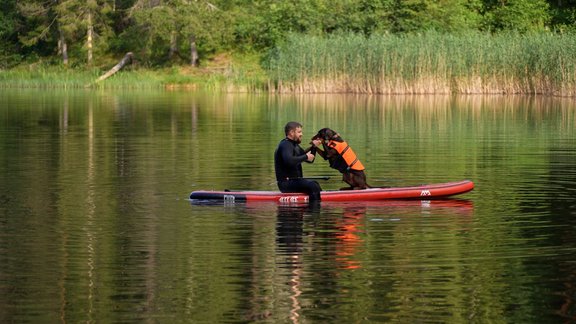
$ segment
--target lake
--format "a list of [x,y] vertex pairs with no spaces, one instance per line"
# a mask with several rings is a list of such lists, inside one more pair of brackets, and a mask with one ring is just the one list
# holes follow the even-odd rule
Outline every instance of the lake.
[[[401,96],[232,94],[153,91],[0,90],[0,323],[102,322],[216,323],[245,322],[280,323],[347,323],[370,322],[422,323],[522,323],[567,322],[576,320],[576,102],[572,99],[513,96]],[[202,189],[275,190],[273,152],[283,136],[283,125],[292,119],[303,123],[305,143],[323,126],[336,129],[353,148],[365,166],[368,180],[374,186],[402,186],[470,179],[476,183],[475,191],[446,200],[343,203],[324,202],[319,206],[254,203],[199,204],[188,200],[189,192]],[[332,177],[320,183],[324,190],[343,187],[339,174],[319,158],[314,164],[304,166],[304,175]]]

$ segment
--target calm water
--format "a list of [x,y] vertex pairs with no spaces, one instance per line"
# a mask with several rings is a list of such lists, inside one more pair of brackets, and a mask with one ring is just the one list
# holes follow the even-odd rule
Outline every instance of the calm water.
[[[560,323],[576,320],[576,104],[575,100],[516,97],[463,97],[289,96],[201,94],[170,92],[73,92],[0,90],[0,323],[102,322],[214,323],[223,322],[304,323],[394,322],[399,323]],[[324,203],[318,208],[263,203],[198,205],[186,200],[190,191],[198,189],[275,189],[272,153],[282,136],[282,126],[291,119],[303,122],[306,139],[323,127],[336,128],[363,160],[371,184],[394,186],[471,179],[476,183],[475,191],[451,200],[359,203]],[[322,182],[323,189],[341,188],[340,176],[322,161],[304,167],[306,175],[330,175],[332,180]]]

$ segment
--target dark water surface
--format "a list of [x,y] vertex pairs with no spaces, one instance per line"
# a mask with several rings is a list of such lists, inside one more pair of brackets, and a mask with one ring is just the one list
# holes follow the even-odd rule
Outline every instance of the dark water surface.
[[[190,94],[174,92],[76,92],[0,90],[0,323],[98,322],[102,323],[177,322],[355,323],[359,322],[434,323],[561,323],[576,320],[576,102],[571,99],[515,97],[369,96],[282,96],[227,94]],[[189,192],[198,189],[275,189],[272,155],[287,120],[302,121],[306,139],[322,127],[333,127],[351,144],[367,169],[369,182],[377,186],[394,186],[472,179],[477,189],[456,199],[433,201],[403,201],[356,203],[322,203],[320,207],[253,203],[198,205],[187,200]],[[322,161],[304,167],[306,175],[330,175],[332,180],[322,182],[323,189],[341,188],[340,176]]]

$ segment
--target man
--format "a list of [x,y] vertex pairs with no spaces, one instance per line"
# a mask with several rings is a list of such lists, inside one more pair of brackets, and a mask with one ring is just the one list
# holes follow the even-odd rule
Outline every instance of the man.
[[[286,138],[279,143],[274,155],[276,177],[278,186],[281,192],[302,192],[308,194],[310,201],[319,201],[321,188],[317,182],[303,178],[302,166],[302,162],[313,163],[315,156],[314,148],[307,152],[302,149],[299,145],[302,139],[302,125],[297,122],[288,122],[285,127],[285,132]],[[321,142],[317,140],[318,143],[314,143],[314,146],[318,146]]]

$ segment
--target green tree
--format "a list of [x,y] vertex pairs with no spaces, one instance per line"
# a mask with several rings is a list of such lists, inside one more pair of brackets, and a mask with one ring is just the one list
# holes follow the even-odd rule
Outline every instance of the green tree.
[[551,18],[549,10],[549,6],[546,0],[488,0],[486,3],[485,23],[487,28],[491,30],[510,30],[524,32],[543,30],[548,26]]
[[294,0],[288,1],[261,0],[253,1],[251,6],[236,6],[234,15],[236,24],[234,34],[238,43],[248,47],[259,48],[271,47],[283,40],[291,33],[298,33],[316,35],[323,35],[342,31],[360,33],[367,35],[377,32],[387,32],[392,29],[393,7],[395,0],[345,0],[341,1],[319,0]]
[[123,54],[128,51],[134,52],[137,60],[145,64],[159,64],[187,62],[195,63],[198,56],[227,50],[249,50],[264,51],[277,45],[292,33],[322,36],[334,33],[349,32],[366,35],[388,33],[419,32],[431,29],[451,33],[477,29],[489,31],[509,30],[528,32],[554,27],[562,30],[576,28],[576,0],[331,0],[255,0],[247,2],[243,0],[13,0],[0,0],[0,58],[17,57],[18,53],[51,56],[60,55],[65,65],[68,61],[68,55],[91,65],[98,56]]
[[[68,44],[71,43],[79,51],[85,50],[88,65],[92,63],[94,42],[96,36],[107,36],[111,30],[107,16],[111,9],[110,0],[59,0],[47,1],[28,0],[19,2],[19,11],[26,18],[25,23],[26,28],[24,29],[20,40],[24,46],[39,46],[50,53],[57,43],[58,54],[62,56],[63,63],[68,65]],[[86,40],[84,44],[76,43],[82,39]],[[106,43],[108,37],[104,37],[102,43]]]
[[432,29],[445,32],[452,32],[465,30],[476,29],[480,25],[481,19],[480,12],[482,8],[482,4],[480,0],[396,0],[393,10],[392,18],[394,23],[394,31],[401,32],[407,32],[427,30]]
[[242,5],[239,0],[234,7],[235,26],[234,31],[235,41],[241,48],[248,49],[255,49],[270,48],[285,38],[288,33],[296,31],[302,33],[308,32],[312,24],[307,15],[309,11],[308,9],[296,10],[298,8],[302,8],[302,0],[279,1],[269,0],[255,0],[249,5]]
[[16,10],[16,0],[0,0],[0,44],[4,44],[0,48],[0,68],[6,67],[10,65],[12,61],[17,61],[17,32],[18,18]]
[[214,52],[225,48],[231,43],[232,35],[232,25],[226,11],[220,9],[217,3],[200,0],[184,0],[160,1],[153,3],[141,0],[136,2],[131,9],[128,17],[131,21],[131,25],[122,36],[124,49],[137,52],[137,58],[159,64],[163,64],[177,54],[188,52],[181,49],[190,49],[190,63],[195,64],[194,57],[196,42],[203,52]]
[[550,13],[551,17],[551,25],[555,27],[558,30],[572,29],[576,29],[576,0],[549,0]]
[[111,21],[108,16],[112,10],[113,1],[107,0],[61,0],[56,7],[56,11],[58,15],[58,21],[63,38],[70,42],[75,42],[83,40],[83,45],[79,45],[78,48],[85,52],[87,65],[93,64],[94,48],[96,43],[105,47],[111,35]]
[[15,32],[15,16],[14,18],[16,1],[12,0],[0,0],[0,39],[6,39]]
[[23,25],[20,31],[19,40],[24,47],[36,47],[37,51],[41,52],[47,48],[51,48],[54,43],[58,40],[58,32],[57,15],[55,11],[56,2],[51,1],[47,2],[36,0],[27,0],[18,2],[18,10],[23,18]]
[[396,0],[381,0],[377,1],[365,0],[360,1],[358,10],[355,14],[360,17],[361,20],[362,30],[364,34],[369,35],[375,33],[389,32],[393,30],[395,18],[393,14],[395,6]]
[[185,50],[190,46],[190,63],[195,66],[194,51],[197,42],[199,50],[205,53],[213,53],[229,49],[233,46],[234,18],[231,14],[231,8],[226,6],[226,1],[217,2],[199,1],[185,1],[179,3],[177,7],[178,12],[179,34],[183,40],[179,46]]

